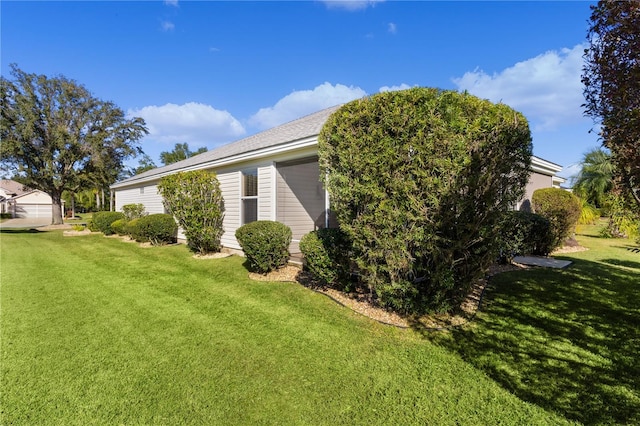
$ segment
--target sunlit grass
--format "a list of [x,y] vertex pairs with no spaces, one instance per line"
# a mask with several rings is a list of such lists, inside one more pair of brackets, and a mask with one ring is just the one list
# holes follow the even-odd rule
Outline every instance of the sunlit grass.
[[434,344],[413,331],[384,326],[340,306],[323,296],[294,283],[268,283],[249,280],[241,258],[194,260],[184,246],[144,248],[101,236],[63,237],[61,232],[4,231],[0,235],[0,356],[0,423],[25,425],[150,424],[313,424],[418,424],[563,424],[565,419],[518,398],[451,350]]

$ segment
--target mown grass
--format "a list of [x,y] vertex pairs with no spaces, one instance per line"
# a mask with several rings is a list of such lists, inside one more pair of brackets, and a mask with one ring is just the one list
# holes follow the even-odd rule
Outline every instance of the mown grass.
[[[269,283],[250,281],[239,257],[213,260],[194,260],[184,246],[144,248],[101,236],[63,237],[61,232],[5,231],[0,234],[0,356],[0,424],[164,424],[387,424],[566,424],[565,418],[522,400],[504,388],[506,382],[488,370],[493,379],[446,347],[431,342],[415,331],[394,329],[360,316],[321,295],[293,283]],[[526,393],[519,392],[520,398],[532,400]],[[486,357],[501,359],[501,352]],[[500,306],[494,298],[493,310]]]
[[575,262],[565,270],[536,269],[506,273],[495,277],[485,297],[485,306],[473,324],[448,334],[430,335],[431,339],[458,353],[467,361],[522,399],[585,424],[640,424],[640,254],[632,252],[633,242],[628,240],[598,238],[598,226],[582,226],[578,228],[578,241],[591,250],[557,257]]

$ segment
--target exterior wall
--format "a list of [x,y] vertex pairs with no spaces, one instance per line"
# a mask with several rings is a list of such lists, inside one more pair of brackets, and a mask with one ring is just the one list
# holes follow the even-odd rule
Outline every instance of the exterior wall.
[[41,191],[35,191],[13,198],[14,204],[8,210],[12,211],[14,217],[19,218],[52,218],[52,199],[48,194]]
[[532,196],[534,191],[538,189],[547,188],[553,187],[553,183],[552,176],[547,175],[537,172],[532,172],[530,176],[529,181],[525,189],[525,195],[522,201],[519,202],[517,206],[517,210],[531,211],[531,202]]
[[217,177],[219,181],[224,201],[224,215],[223,224],[224,232],[221,238],[221,244],[225,247],[235,248],[239,249],[240,247],[235,238],[235,231],[240,225],[240,202],[239,195],[241,178],[241,172],[237,170],[233,170],[225,173],[218,173]]
[[166,213],[162,201],[162,197],[158,192],[156,183],[146,183],[143,185],[122,189],[116,191],[115,210],[118,211],[122,211],[122,206],[129,204],[143,204],[145,207],[145,211],[150,214],[161,213]]

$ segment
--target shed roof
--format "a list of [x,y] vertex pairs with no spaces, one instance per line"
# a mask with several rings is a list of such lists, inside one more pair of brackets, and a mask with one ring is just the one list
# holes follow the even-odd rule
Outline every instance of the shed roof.
[[148,181],[157,176],[164,175],[170,172],[220,160],[237,155],[272,147],[318,135],[329,116],[342,105],[337,105],[264,131],[181,161],[147,171],[116,183],[112,187],[126,186],[141,181]]

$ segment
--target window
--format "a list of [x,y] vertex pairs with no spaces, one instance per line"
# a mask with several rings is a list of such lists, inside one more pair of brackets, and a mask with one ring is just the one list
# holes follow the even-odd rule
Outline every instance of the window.
[[257,169],[242,171],[241,195],[242,213],[242,224],[251,223],[249,222],[257,221],[258,217],[258,176]]

